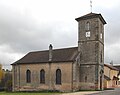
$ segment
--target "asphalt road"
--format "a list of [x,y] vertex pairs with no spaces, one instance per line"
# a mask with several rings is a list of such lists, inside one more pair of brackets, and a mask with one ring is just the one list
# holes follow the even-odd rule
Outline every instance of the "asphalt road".
[[98,91],[86,91],[74,92],[70,93],[58,94],[61,95],[120,95],[120,88],[115,88],[114,90],[110,90]]
[[120,95],[120,88],[115,88],[115,90],[105,90],[98,93],[90,94],[86,94],[89,95]]

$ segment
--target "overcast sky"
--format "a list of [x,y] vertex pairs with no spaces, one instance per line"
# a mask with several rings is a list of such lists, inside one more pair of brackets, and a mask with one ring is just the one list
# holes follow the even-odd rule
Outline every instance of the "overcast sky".
[[[75,18],[79,17],[88,13],[90,13],[90,0],[0,0],[0,63],[3,64],[4,68],[11,68],[10,64],[14,62],[22,57],[29,52],[34,51],[47,50],[50,43],[52,44],[54,48],[58,48],[69,47],[77,46],[77,42],[78,36],[77,37],[78,29],[78,24],[75,20]],[[113,60],[114,64],[120,64],[120,20],[120,0],[92,0],[93,2],[92,12],[97,13],[101,13],[106,21],[108,25],[105,25],[105,63],[109,63]]]

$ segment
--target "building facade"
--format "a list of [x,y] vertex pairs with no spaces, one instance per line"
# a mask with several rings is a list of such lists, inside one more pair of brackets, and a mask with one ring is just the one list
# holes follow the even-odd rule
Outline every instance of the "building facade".
[[101,14],[91,13],[88,14],[75,19],[78,23],[78,47],[67,48],[63,49],[53,49],[52,45],[49,46],[49,50],[44,51],[32,52],[29,53],[25,56],[19,60],[12,64],[13,70],[13,91],[27,91],[32,90],[30,91],[49,90],[67,91],[88,90],[101,90],[103,89],[104,65],[104,26],[106,23],[104,19]]
[[101,14],[100,14],[91,13],[84,16],[80,17],[76,19],[78,22],[78,31],[79,29],[78,38],[78,51],[79,51],[81,55],[80,68],[80,81],[81,89],[94,89],[98,90],[99,89],[103,89],[103,79],[104,73],[103,75],[104,69],[104,37],[104,24],[106,24],[106,23]]
[[118,77],[119,71],[120,70],[115,67],[111,65],[105,64],[104,65],[104,88],[106,89],[107,88],[111,88],[118,87],[119,83],[119,78]]
[[[72,81],[77,79],[78,79],[75,74],[76,72],[75,68],[76,69],[75,65],[77,61],[78,51],[77,53],[78,48],[76,47],[71,48],[59,49],[43,51],[33,52],[28,53],[28,54],[21,59],[17,61],[17,62],[13,64],[13,91],[36,91],[45,90],[49,90],[58,91],[56,90],[63,91],[72,91],[73,89],[73,85],[75,89],[79,88],[75,86],[79,83],[77,83],[74,81],[74,85]],[[73,75],[74,77],[74,79],[73,80]],[[74,72],[74,76],[73,73]]]
[[118,86],[120,86],[120,65],[112,65],[119,70],[118,76],[119,80],[118,82]]

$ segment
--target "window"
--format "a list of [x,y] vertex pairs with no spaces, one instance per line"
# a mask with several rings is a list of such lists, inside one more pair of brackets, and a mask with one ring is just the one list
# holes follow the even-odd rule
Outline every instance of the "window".
[[102,50],[101,52],[101,57],[100,61],[102,64],[103,60],[102,57],[103,59],[102,54]]
[[101,40],[103,37],[103,27],[101,23],[100,25],[101,32],[100,35]]
[[80,57],[80,61],[82,61],[82,53],[81,51]]
[[87,82],[87,76],[85,76],[85,82]]
[[45,83],[45,71],[42,69],[40,72],[40,83],[46,84]]
[[102,40],[102,34],[101,32],[100,37]]
[[86,30],[90,30],[90,23],[88,21],[86,24]]
[[32,71],[28,70],[26,72],[26,81],[27,83],[31,83],[31,72]]
[[116,80],[116,84],[117,86],[117,82]]
[[56,71],[56,84],[61,84],[61,71],[62,70],[58,69]]

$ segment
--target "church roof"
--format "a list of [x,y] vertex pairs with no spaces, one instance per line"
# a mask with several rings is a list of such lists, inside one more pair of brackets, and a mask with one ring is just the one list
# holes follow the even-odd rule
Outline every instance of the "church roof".
[[[74,61],[76,57],[78,54],[78,47],[74,47],[70,48],[56,49],[52,50],[52,54],[53,58],[52,56],[52,62],[70,62]],[[21,64],[25,63],[23,64],[36,63],[48,63],[49,61],[49,50],[44,50],[46,51],[40,51],[30,52],[24,56],[24,57],[12,64],[12,65],[17,64]]]
[[115,65],[114,67],[120,70],[120,65]]
[[98,17],[103,23],[104,24],[106,24],[106,22],[102,16],[101,14],[94,13],[90,12],[92,13],[89,13],[83,16],[79,17],[75,19],[77,21],[84,20],[92,18],[94,18]]

